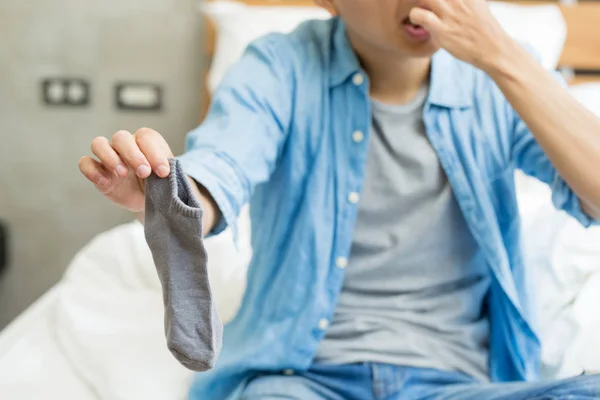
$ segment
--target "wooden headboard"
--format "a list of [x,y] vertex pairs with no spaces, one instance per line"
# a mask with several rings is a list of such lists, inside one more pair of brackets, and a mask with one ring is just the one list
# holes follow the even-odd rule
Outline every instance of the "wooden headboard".
[[[512,0],[513,3],[528,5],[558,4],[566,22],[568,33],[564,49],[559,64],[560,69],[566,71],[566,77],[571,85],[589,82],[600,82],[600,0],[581,2],[583,3],[564,4],[549,0]],[[314,6],[313,0],[236,0],[250,6]],[[216,33],[213,25],[208,19],[206,23],[204,52],[207,60],[211,59],[215,52]],[[207,89],[205,89],[202,114],[204,116],[208,108],[210,96]],[[209,66],[207,66],[205,73],[206,78]]]

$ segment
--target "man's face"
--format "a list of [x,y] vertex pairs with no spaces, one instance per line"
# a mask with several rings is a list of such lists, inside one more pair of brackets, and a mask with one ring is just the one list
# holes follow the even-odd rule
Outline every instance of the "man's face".
[[340,15],[347,28],[352,40],[356,43],[360,42],[362,46],[369,46],[380,51],[390,52],[400,56],[417,57],[427,57],[432,55],[437,49],[431,40],[428,32],[422,28],[411,24],[408,17],[412,8],[418,5],[420,0],[321,0],[320,4]]

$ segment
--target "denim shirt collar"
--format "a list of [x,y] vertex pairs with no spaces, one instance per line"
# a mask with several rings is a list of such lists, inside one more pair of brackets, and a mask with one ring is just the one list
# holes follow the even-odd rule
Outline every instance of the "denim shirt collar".
[[[428,103],[445,108],[470,108],[473,104],[474,68],[467,64],[456,59],[444,50],[438,50],[432,58]],[[332,46],[330,54],[330,87],[337,86],[345,82],[353,75],[358,72],[363,72],[359,60],[348,39],[344,24],[339,17],[335,17]]]

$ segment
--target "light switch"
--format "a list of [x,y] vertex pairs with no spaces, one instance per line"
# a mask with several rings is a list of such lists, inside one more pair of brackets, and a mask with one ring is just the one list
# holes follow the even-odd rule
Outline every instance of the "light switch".
[[162,107],[162,89],[158,84],[142,83],[121,83],[116,86],[116,103],[118,108],[124,110],[159,111]]

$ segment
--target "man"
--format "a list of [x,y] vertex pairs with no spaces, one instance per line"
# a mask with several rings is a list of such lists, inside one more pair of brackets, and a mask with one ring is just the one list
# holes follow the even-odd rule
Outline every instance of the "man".
[[[236,233],[235,219],[244,203],[251,202],[254,257],[249,271],[247,292],[237,318],[226,327],[222,355],[214,371],[199,375],[190,394],[193,399],[474,399],[595,398],[600,396],[600,377],[584,376],[561,382],[536,383],[541,349],[529,313],[513,174],[516,167],[552,186],[554,203],[588,227],[600,218],[600,121],[570,97],[558,81],[500,29],[483,0],[319,0],[335,18],[306,23],[289,35],[271,35],[252,44],[218,89],[206,121],[189,135],[186,153],[179,158],[205,209],[205,234],[217,234],[228,226]],[[110,200],[137,213],[144,210],[143,180],[153,171],[162,178],[169,174],[170,149],[157,131],[142,129],[132,135],[122,130],[109,139],[95,138],[91,148],[100,161],[85,156],[79,163],[83,173]]]

